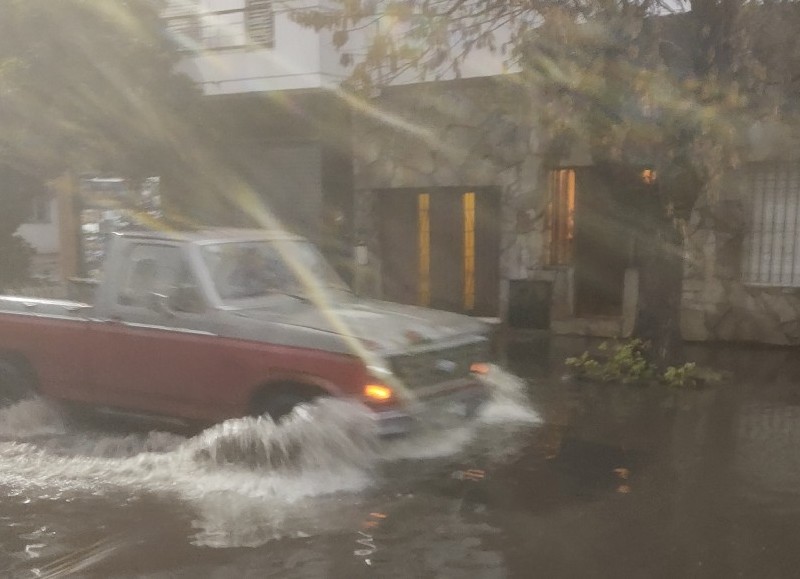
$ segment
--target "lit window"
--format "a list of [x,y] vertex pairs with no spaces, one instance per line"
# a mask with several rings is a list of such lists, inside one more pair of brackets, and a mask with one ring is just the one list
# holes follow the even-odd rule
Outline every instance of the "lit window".
[[648,185],[652,185],[656,182],[657,176],[656,171],[652,169],[643,169],[641,173],[641,179],[644,184]]
[[468,311],[475,308],[475,192],[463,193],[462,201],[463,205],[464,233],[464,249],[463,253],[464,263],[463,265],[464,269],[464,309]]
[[549,261],[551,265],[563,265],[570,264],[572,260],[574,236],[575,190],[575,171],[570,169],[551,170],[550,177],[550,195],[551,201],[549,209],[550,244]]
[[800,231],[800,168],[792,165],[776,165],[751,168],[745,176],[745,187],[750,205],[748,213],[752,220],[744,241],[742,269],[742,279],[748,283],[773,286],[800,286],[800,242],[798,238]]
[[418,301],[419,305],[428,306],[430,302],[430,195],[423,193],[418,195],[418,250],[419,260],[418,283]]

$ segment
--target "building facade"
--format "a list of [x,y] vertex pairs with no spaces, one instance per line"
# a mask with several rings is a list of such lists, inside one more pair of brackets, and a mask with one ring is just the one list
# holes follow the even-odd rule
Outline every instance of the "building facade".
[[[270,0],[171,0],[163,13],[166,28],[181,48],[183,56],[178,68],[201,86],[206,97],[206,112],[219,126],[218,159],[234,172],[258,202],[261,209],[288,227],[327,245],[332,232],[339,238],[347,238],[352,212],[352,166],[349,135],[349,111],[335,90],[347,74],[332,43],[332,34],[303,27],[292,19],[292,12],[314,8],[317,4],[296,0],[277,3]],[[231,200],[244,212],[251,211],[249,198]],[[342,247],[331,248],[333,260],[341,261]]]
[[800,344],[800,163],[795,157],[800,141],[789,127],[775,124],[758,124],[751,131],[752,158],[727,177],[720,199],[713,204],[701,199],[693,214],[688,230],[686,250],[686,272],[683,289],[682,331],[685,339],[700,341],[739,341],[783,345]]
[[[601,172],[580,149],[557,162],[547,158],[535,122],[526,123],[503,113],[491,103],[508,78],[499,58],[479,53],[457,81],[445,73],[434,83],[411,77],[400,78],[372,99],[355,101],[343,96],[337,86],[347,75],[329,32],[300,27],[291,12],[324,4],[274,3],[267,0],[174,0],[164,14],[166,25],[185,49],[181,68],[202,86],[214,115],[226,118],[232,138],[223,144],[229,162],[282,222],[329,247],[359,292],[377,297],[500,319],[515,327],[608,337],[627,337],[633,330],[638,305],[639,277],[630,231],[626,229],[626,207],[657,184],[655,174],[647,167],[638,168],[625,182]],[[686,339],[796,344],[800,339],[800,242],[800,173],[786,152],[800,148],[756,126],[753,159],[730,177],[722,199],[714,203],[699,201],[687,230],[681,330]]]

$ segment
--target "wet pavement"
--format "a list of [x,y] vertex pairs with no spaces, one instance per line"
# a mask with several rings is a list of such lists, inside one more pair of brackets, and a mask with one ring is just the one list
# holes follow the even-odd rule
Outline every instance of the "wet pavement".
[[496,398],[476,425],[426,432],[414,438],[376,446],[364,417],[355,409],[336,404],[311,408],[286,427],[275,429],[263,421],[232,421],[193,437],[157,432],[130,432],[68,422],[50,405],[36,400],[0,413],[0,577],[172,578],[285,577],[796,577],[800,572],[800,361],[796,351],[740,348],[694,348],[686,356],[733,373],[729,384],[697,392],[677,392],[661,387],[583,384],[563,379],[563,357],[586,349],[583,341],[532,339],[509,346],[506,366],[523,380],[498,373]]

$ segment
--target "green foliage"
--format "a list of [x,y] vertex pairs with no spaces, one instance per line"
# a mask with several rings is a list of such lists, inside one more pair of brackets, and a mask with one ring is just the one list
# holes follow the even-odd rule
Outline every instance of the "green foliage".
[[96,0],[8,0],[0,4],[0,126],[0,161],[44,180],[60,174],[64,169],[111,172],[131,177],[159,174],[158,168],[168,161],[168,152],[177,148],[182,135],[181,130],[193,112],[196,89],[188,78],[173,71],[180,53],[165,34],[159,11],[163,2],[148,0],[128,0],[124,2],[107,2]]
[[199,105],[199,92],[189,78],[174,71],[180,53],[164,31],[161,0],[3,0],[0,4],[0,186],[0,285],[17,284],[24,280],[31,249],[13,235],[32,205],[31,197],[41,191],[45,183],[66,171],[116,174],[136,180],[177,170],[178,161],[197,139],[190,138]]
[[[673,2],[662,0],[591,0],[575,3],[552,0],[513,3],[505,0],[419,0],[383,2],[333,0],[325,8],[294,12],[292,17],[309,27],[332,30],[344,63],[352,68],[348,85],[368,93],[400,76],[429,80],[459,74],[467,58],[477,50],[490,50],[503,58],[509,70],[519,70],[511,81],[527,93],[516,113],[522,121],[537,121],[554,164],[577,142],[589,145],[595,162],[648,166],[658,169],[663,212],[684,219],[702,191],[717,195],[723,172],[741,161],[748,125],[757,120],[778,119],[799,108],[796,82],[800,51],[800,2],[757,3],[744,0]],[[371,31],[367,37],[359,34],[365,27]]]
[[686,363],[680,366],[669,366],[662,372],[646,357],[650,345],[637,339],[633,339],[624,342],[604,343],[599,344],[597,356],[586,352],[577,357],[566,358],[565,364],[572,369],[578,377],[596,382],[646,385],[659,382],[673,388],[686,389],[695,389],[721,382],[723,375],[708,368],[698,366],[694,363]]
[[723,379],[723,374],[707,368],[699,367],[694,363],[685,363],[684,365],[675,367],[671,366],[666,369],[663,375],[663,382],[668,386],[681,389],[697,389],[706,386],[720,383]]
[[653,380],[656,375],[656,369],[647,359],[645,355],[648,345],[639,340],[634,339],[626,342],[610,344],[604,341],[599,347],[600,352],[605,355],[602,359],[598,359],[585,352],[579,357],[568,358],[565,364],[575,370],[579,376],[591,380],[603,382],[640,383],[645,383]]

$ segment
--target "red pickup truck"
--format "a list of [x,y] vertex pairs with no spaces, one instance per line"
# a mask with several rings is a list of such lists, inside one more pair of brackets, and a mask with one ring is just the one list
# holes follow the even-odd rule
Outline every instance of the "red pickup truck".
[[9,404],[34,393],[58,400],[110,411],[205,423],[249,415],[267,414],[278,420],[297,405],[323,395],[357,400],[372,409],[381,434],[402,434],[412,429],[420,416],[445,410],[472,415],[487,397],[480,373],[485,371],[488,354],[487,326],[478,320],[457,314],[355,297],[308,240],[282,232],[216,229],[190,232],[112,234],[102,276],[88,302],[0,296],[0,405]]

